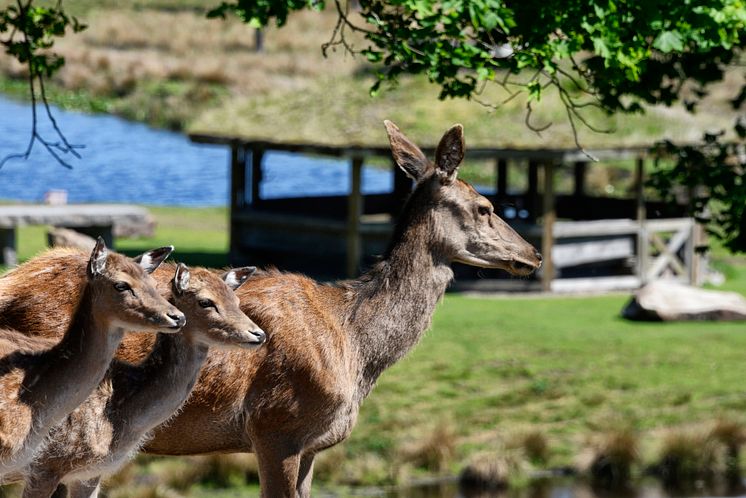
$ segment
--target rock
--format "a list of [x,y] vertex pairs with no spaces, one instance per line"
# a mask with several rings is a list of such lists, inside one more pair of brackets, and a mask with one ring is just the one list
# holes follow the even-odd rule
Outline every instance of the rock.
[[113,236],[119,238],[128,238],[153,237],[156,226],[156,222],[153,216],[149,213],[147,213],[145,222],[136,221],[120,220],[115,223],[113,227]]
[[91,237],[71,229],[59,227],[54,227],[49,230],[48,235],[48,240],[50,245],[56,247],[67,247],[78,248],[87,251],[92,251],[96,243],[96,241]]
[[637,291],[622,311],[622,317],[632,320],[655,321],[732,320],[746,320],[746,298],[737,293],[702,289],[672,281],[658,280],[644,286]]

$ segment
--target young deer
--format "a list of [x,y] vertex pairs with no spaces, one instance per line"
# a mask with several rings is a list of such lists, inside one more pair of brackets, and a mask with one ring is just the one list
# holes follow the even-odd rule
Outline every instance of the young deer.
[[[108,252],[103,242],[99,239],[86,265],[81,264],[85,277],[72,273],[68,276],[77,281],[77,308],[67,316],[56,316],[57,310],[54,304],[46,311],[68,327],[62,339],[49,349],[33,348],[33,339],[20,340],[18,331],[0,331],[0,417],[0,476],[21,468],[29,463],[50,430],[84,401],[102,379],[127,327],[150,331],[177,330],[184,325],[184,315],[156,292],[154,280],[148,275],[171,253],[172,247],[156,249],[141,256],[138,264],[122,255]],[[10,316],[37,305],[46,298],[43,291],[47,290],[39,277],[65,279],[73,265],[58,267],[56,272],[50,274],[50,262],[61,255],[67,257],[67,251],[49,251],[19,267],[0,279],[0,303],[16,302],[21,310],[5,306],[5,314]],[[41,323],[32,317],[18,322],[19,330],[24,326],[33,327]]]
[[265,333],[240,310],[238,296],[233,292],[243,284],[257,268],[251,267],[230,270],[221,276],[197,267],[191,272],[181,263],[176,268],[170,287],[171,302],[186,314],[187,322],[179,334],[159,334],[152,350],[142,364],[136,365],[114,361],[103,381],[88,399],[50,432],[49,441],[26,471],[25,497],[50,497],[60,481],[67,484],[73,497],[96,496],[101,475],[115,471],[133,455],[151,430],[172,416],[189,396],[210,346],[240,348],[246,350],[254,349],[265,341]]

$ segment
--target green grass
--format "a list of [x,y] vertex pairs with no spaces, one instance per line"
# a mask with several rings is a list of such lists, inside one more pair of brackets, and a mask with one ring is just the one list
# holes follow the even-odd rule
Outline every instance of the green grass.
[[[745,422],[746,396],[742,387],[742,353],[746,348],[746,329],[739,323],[635,323],[622,320],[618,314],[628,297],[620,294],[595,297],[471,297],[448,294],[435,313],[432,328],[412,353],[384,374],[360,413],[360,420],[348,441],[320,458],[318,472],[321,482],[380,484],[430,473],[427,469],[412,468],[403,456],[412,445],[429,438],[440,427],[447,427],[456,439],[456,455],[449,467],[454,471],[475,452],[500,449],[518,434],[539,430],[549,439],[549,465],[571,465],[592,434],[612,427],[631,426],[643,433],[643,453],[651,459],[664,428],[702,423],[723,416]],[[227,264],[227,211],[223,208],[200,209],[149,207],[159,223],[154,237],[117,241],[117,248],[131,255],[164,244],[176,245],[175,258],[190,264],[221,266]],[[718,267],[729,278],[723,288],[746,294],[746,258],[729,255],[717,246],[712,253]],[[44,248],[45,238],[42,226],[19,229],[19,254],[25,260]],[[197,497],[209,492],[205,487],[194,490]]]
[[707,420],[723,413],[740,419],[746,404],[746,396],[741,388],[741,351],[746,345],[746,331],[742,324],[712,323],[633,323],[622,320],[618,315],[627,298],[623,296],[583,298],[505,298],[485,299],[448,295],[436,313],[433,326],[416,351],[386,373],[361,412],[361,421],[348,443],[349,451],[370,450],[388,452],[400,441],[418,437],[419,431],[441,418],[457,426],[464,452],[497,445],[515,431],[528,428],[544,429],[555,447],[554,463],[558,464],[575,454],[580,437],[614,423],[628,423],[643,431]]

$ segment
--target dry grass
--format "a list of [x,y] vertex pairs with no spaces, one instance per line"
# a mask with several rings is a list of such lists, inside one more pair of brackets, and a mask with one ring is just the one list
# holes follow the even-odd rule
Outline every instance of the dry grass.
[[[548,92],[534,112],[534,124],[554,123],[539,136],[524,127],[525,100],[517,98],[493,111],[471,100],[439,101],[437,88],[420,79],[403,79],[400,86],[371,99],[368,91],[373,81],[363,57],[352,57],[339,50],[324,58],[320,46],[330,38],[337,15],[330,10],[322,14],[306,11],[292,14],[286,27],[266,29],[264,53],[254,52],[254,30],[236,19],[208,20],[197,3],[175,0],[154,2],[69,0],[65,6],[79,13],[90,28],[80,34],[67,36],[55,47],[68,61],[54,80],[64,91],[89,92],[92,97],[109,99],[106,111],[168,127],[217,134],[233,134],[274,140],[322,142],[329,144],[352,143],[383,144],[387,140],[381,130],[381,120],[391,118],[421,142],[432,143],[446,127],[456,122],[465,123],[469,145],[573,147],[573,135],[558,97]],[[739,71],[731,71],[695,116],[680,107],[654,107],[644,116],[608,117],[594,113],[588,118],[600,127],[616,129],[614,134],[604,135],[582,130],[581,141],[588,146],[646,144],[665,137],[685,141],[699,140],[703,130],[731,127],[735,115],[726,102],[736,94],[745,76]],[[8,77],[23,77],[23,68],[5,55],[0,55],[0,73]],[[480,98],[490,102],[500,102],[506,97],[492,84]],[[353,40],[357,47],[363,46],[362,40]]]
[[509,488],[511,481],[527,473],[527,468],[519,453],[515,451],[505,450],[501,451],[480,453],[472,456],[459,475],[459,486],[469,491],[482,490],[499,490]]
[[684,488],[694,486],[698,481],[709,482],[722,470],[718,459],[717,444],[702,427],[670,430],[664,438],[663,437],[657,469],[657,473],[665,485],[672,488]]
[[640,462],[640,452],[638,434],[629,427],[614,428],[593,437],[587,453],[584,458],[585,462],[581,463],[581,470],[590,480],[593,485],[608,489],[623,489],[629,486],[632,480],[634,467]]
[[79,36],[66,38],[58,47],[69,62],[59,74],[64,84],[68,73],[83,68],[89,71],[89,77],[95,80],[97,73],[124,73],[138,80],[190,80],[203,83],[224,85],[237,94],[254,94],[278,89],[291,90],[300,88],[306,79],[315,77],[326,71],[345,71],[344,59],[334,58],[323,64],[319,47],[333,27],[334,17],[307,12],[296,14],[287,29],[269,29],[266,33],[265,52],[255,53],[253,45],[254,30],[234,18],[224,21],[208,20],[198,13],[188,12],[128,11],[108,10],[91,16],[89,29]]
[[400,446],[398,450],[397,461],[400,467],[408,465],[425,470],[432,474],[442,474],[448,471],[456,456],[457,444],[457,435],[455,429],[450,423],[440,422],[423,437]]
[[[135,119],[181,129],[208,107],[219,106],[223,97],[227,106],[232,99],[259,95],[273,91],[299,92],[323,74],[351,75],[359,63],[344,57],[323,58],[320,47],[332,32],[335,20],[333,15],[304,12],[296,13],[284,29],[270,28],[265,31],[265,48],[263,54],[254,51],[254,30],[236,19],[222,21],[206,19],[203,12],[143,8],[134,10],[117,9],[111,7],[84,12],[83,18],[90,28],[79,34],[69,34],[55,44],[55,51],[65,57],[66,64],[54,77],[53,83],[65,91],[85,91],[93,96],[111,99],[110,111]],[[25,67],[4,54],[0,54],[0,73],[11,78],[25,78]]]
[[548,461],[551,451],[549,442],[545,432],[537,429],[531,429],[526,431],[517,433],[508,444],[508,448],[513,448],[520,449],[531,463],[538,465],[543,465]]

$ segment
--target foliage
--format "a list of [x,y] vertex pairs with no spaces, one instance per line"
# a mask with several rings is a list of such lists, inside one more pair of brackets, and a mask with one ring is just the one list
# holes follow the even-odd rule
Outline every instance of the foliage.
[[288,0],[282,1],[270,0],[248,1],[249,8],[238,8],[233,4],[228,2],[224,2],[207,13],[208,17],[214,18],[217,17],[224,18],[228,12],[235,12],[245,22],[256,28],[258,28],[268,25],[273,18],[278,27],[282,26],[286,23],[288,15],[293,11],[301,10],[305,8],[318,9],[323,8],[323,2],[314,0]]
[[[550,87],[559,92],[574,127],[576,120],[592,127],[580,110],[593,105],[607,112],[640,112],[644,103],[671,103],[683,99],[692,111],[707,91],[707,84],[722,80],[724,68],[738,57],[745,41],[746,7],[742,0],[709,0],[697,3],[662,0],[639,2],[612,0],[591,1],[483,0],[359,0],[359,13],[366,24],[352,22],[349,5],[334,0],[340,20],[327,46],[341,45],[353,52],[357,51],[345,36],[351,31],[362,33],[369,44],[361,51],[370,62],[382,65],[374,91],[385,81],[394,82],[402,74],[426,74],[431,81],[440,85],[440,98],[459,97],[479,99],[484,85],[491,82],[500,85],[511,99],[520,92],[529,93],[527,122],[530,126],[530,109]],[[255,25],[264,24],[275,11],[278,23],[283,23],[289,11],[310,6],[318,8],[320,3],[282,0],[234,0],[220,5],[221,15],[231,10]],[[692,84],[691,92],[685,91],[686,83]]]
[[709,233],[719,240],[732,252],[746,252],[746,143],[721,143],[719,134],[709,134],[704,137],[703,144],[677,146],[669,141],[661,144],[659,155],[673,157],[675,161],[669,166],[657,168],[652,174],[649,183],[668,200],[673,201],[681,194],[682,187],[686,189],[691,213],[707,226]]
[[74,32],[79,32],[85,29],[85,25],[81,24],[77,18],[68,16],[63,9],[60,0],[55,7],[46,7],[35,5],[28,1],[24,4],[19,0],[16,5],[10,5],[4,10],[0,11],[0,33],[9,33],[7,37],[1,41],[8,54],[16,58],[19,62],[27,64],[31,77],[44,76],[52,76],[64,63],[64,58],[47,50],[53,47],[55,38],[63,36],[69,26]]

